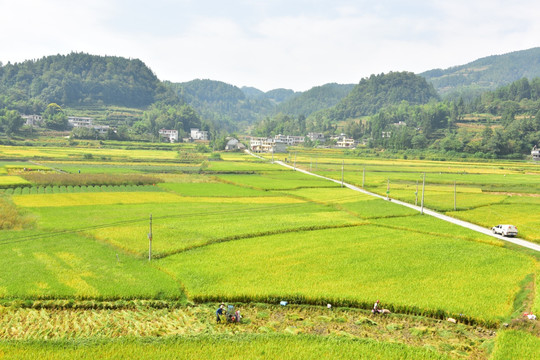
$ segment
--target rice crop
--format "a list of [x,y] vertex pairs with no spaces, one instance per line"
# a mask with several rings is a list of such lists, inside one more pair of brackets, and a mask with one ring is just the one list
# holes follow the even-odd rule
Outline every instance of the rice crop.
[[0,256],[4,259],[0,264],[0,297],[5,298],[36,299],[89,299],[124,299],[141,298],[151,299],[158,298],[181,299],[183,295],[181,288],[171,277],[157,270],[145,261],[135,259],[115,249],[75,233],[44,234],[36,230],[26,230],[22,231],[0,231]]
[[[533,164],[504,162],[486,163],[437,162],[429,161],[353,159],[345,158],[345,181],[360,186],[364,183],[365,189],[386,196],[388,179],[390,184],[389,197],[420,205],[422,196],[422,173],[426,172],[426,184],[423,204],[428,208],[447,213],[448,215],[489,228],[500,223],[510,223],[516,225],[520,232],[519,236],[532,241],[540,241],[540,222],[533,207],[540,204],[536,199],[540,191],[540,176],[538,176],[538,167]],[[341,163],[334,158],[327,158],[319,154],[317,170],[310,162],[310,158],[303,158],[302,168],[311,168],[318,173],[339,180],[341,176]],[[457,211],[454,211],[454,182],[456,182],[455,206]]]
[[8,163],[3,166],[7,169],[8,173],[12,173],[14,172],[19,173],[24,172],[45,171],[49,171],[51,170],[48,166],[39,165],[31,163],[22,163],[16,164],[18,163],[10,164]]
[[437,236],[441,236],[458,241],[464,240],[480,242],[497,246],[504,246],[505,243],[501,240],[452,224],[434,217],[421,215],[417,213],[412,216],[379,218],[375,219],[370,219],[370,223],[389,227],[409,232],[411,231],[429,234]]
[[284,172],[279,172],[250,175],[217,175],[218,178],[225,182],[251,187],[264,190],[277,190],[294,189],[310,187],[338,187],[339,185],[323,179],[319,179],[299,172],[291,171],[282,171]]
[[387,317],[368,317],[367,312],[358,309],[336,308],[329,310],[325,307],[307,306],[294,306],[282,307],[278,305],[254,304],[237,304],[244,318],[240,324],[231,325],[215,324],[214,305],[183,306],[179,303],[155,300],[145,301],[138,300],[109,302],[53,300],[37,300],[7,303],[0,315],[0,337],[5,341],[31,342],[44,341],[108,341],[130,337],[146,337],[147,341],[155,341],[155,337],[199,337],[209,333],[218,336],[230,334],[231,330],[250,336],[261,334],[265,336],[294,335],[310,336],[315,335],[320,339],[339,339],[358,340],[376,339],[382,345],[386,342],[396,342],[418,348],[422,347],[452,355],[458,353],[477,359],[486,353],[481,345],[492,341],[493,333],[487,329],[475,328],[461,324],[457,325],[420,317],[395,316]]
[[371,340],[348,340],[346,336],[327,338],[308,336],[276,335],[247,335],[227,336],[205,335],[198,337],[181,337],[161,339],[154,338],[146,341],[139,339],[128,339],[117,341],[73,343],[67,341],[46,343],[40,342],[17,342],[1,343],[0,348],[6,358],[29,359],[96,359],[131,359],[135,358],[154,359],[257,359],[263,358],[280,359],[318,359],[322,358],[359,359],[420,359],[451,359],[447,355],[441,354],[429,349],[410,347],[405,345],[389,343],[381,343]]
[[17,206],[26,207],[67,207],[74,206],[97,205],[126,204],[153,203],[162,203],[181,202],[182,198],[178,195],[172,193],[158,192],[138,192],[134,193],[124,192],[80,192],[74,189],[72,193],[45,194],[45,188],[37,188],[37,194],[30,196],[25,195],[13,196],[13,200]]
[[132,174],[119,175],[107,174],[77,174],[55,173],[29,173],[22,175],[27,181],[37,185],[48,185],[65,186],[69,185],[73,186],[104,185],[144,185],[155,184],[162,181],[158,178],[153,176],[149,176]]
[[239,301],[255,301],[270,302],[278,299],[319,303],[331,302],[344,305],[371,306],[374,299],[379,299],[396,311],[424,313],[443,318],[448,313],[490,321],[497,321],[511,312],[513,299],[518,290],[518,283],[528,274],[534,271],[534,263],[530,258],[506,249],[470,241],[459,241],[434,235],[364,225],[358,227],[276,235],[216,244],[159,260],[159,266],[183,279],[187,293],[194,299],[235,299]]
[[34,224],[34,219],[31,215],[27,214],[24,215],[20,213],[11,200],[7,196],[0,194],[0,230],[19,229],[30,227]]
[[278,165],[260,162],[252,162],[240,161],[213,161],[209,163],[208,168],[205,170],[208,172],[219,172],[230,173],[239,172],[272,171],[284,171],[284,168]]
[[[84,231],[94,237],[117,247],[141,256],[147,255],[148,245],[147,239],[149,214],[153,214],[153,251],[156,257],[211,243],[285,232],[329,227],[350,226],[363,222],[347,213],[323,206],[301,202],[285,204],[229,203],[210,203],[192,202],[190,203],[172,203],[146,204],[70,207],[45,207],[31,209],[40,217],[40,224],[43,229],[81,228],[108,223],[113,225]],[[115,224],[116,220],[121,222],[127,219],[137,220],[123,224]]]
[[279,193],[291,195],[295,197],[303,198],[310,201],[322,203],[335,204],[339,204],[360,201],[374,200],[373,197],[350,189],[348,188],[334,187],[332,188],[306,188],[291,190],[278,190]]
[[114,160],[143,160],[147,161],[158,160],[178,160],[178,153],[171,148],[170,150],[142,149],[102,148],[87,148],[61,147],[49,146],[45,147],[41,146],[26,147],[18,146],[3,146],[2,148],[2,152],[5,157],[16,158],[62,159],[64,160],[71,159],[83,159],[83,154],[91,154],[93,158],[99,158],[103,157],[110,158]]
[[153,185],[100,185],[91,186],[93,185],[85,186],[59,186],[56,185],[52,186],[47,186],[17,187],[4,190],[4,194],[15,195],[23,195],[43,193],[52,194],[66,193],[83,192],[156,192],[163,191],[163,188]]
[[532,334],[523,331],[511,330],[505,330],[507,331],[502,331],[498,334],[494,351],[490,359],[495,360],[504,360],[508,359],[517,360],[527,360],[540,358],[540,339]]
[[447,212],[451,216],[478,224],[487,228],[490,228],[498,224],[515,224],[518,228],[518,236],[522,238],[536,242],[540,242],[540,218],[539,205],[535,203],[505,203],[495,204],[465,211],[451,212]]
[[[455,200],[456,209],[460,211],[500,203],[509,197],[505,195],[486,194],[481,192],[465,191],[456,191]],[[441,192],[441,187],[427,186],[424,192],[424,206],[437,211],[445,212],[454,210],[454,196],[453,187],[445,189]],[[420,184],[417,196],[416,198],[416,185],[398,187],[391,184],[389,192],[389,197],[411,203],[420,205],[422,200],[422,188]],[[381,194],[386,194],[387,185],[374,188],[368,190]]]
[[159,187],[165,189],[173,191],[184,196],[196,196],[219,197],[247,197],[270,196],[274,196],[275,194],[258,190],[224,183],[165,183],[159,185]]
[[30,182],[18,176],[0,176],[0,188],[11,188],[19,186],[26,185],[26,186],[30,185]]

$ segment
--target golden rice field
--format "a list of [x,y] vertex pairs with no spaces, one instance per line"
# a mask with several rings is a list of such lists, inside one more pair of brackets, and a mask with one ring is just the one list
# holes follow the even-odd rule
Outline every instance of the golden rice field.
[[21,185],[26,185],[30,184],[28,181],[18,176],[9,176],[5,175],[7,176],[0,176],[0,188],[5,187],[11,187]]
[[333,338],[322,338],[315,336],[267,335],[253,336],[240,334],[236,336],[222,336],[204,335],[199,337],[155,338],[145,341],[138,338],[130,338],[120,341],[98,341],[78,343],[54,342],[38,343],[12,342],[0,344],[0,351],[6,358],[19,359],[96,359],[131,359],[135,358],[148,359],[294,359],[319,359],[324,357],[346,359],[365,360],[374,358],[396,360],[405,358],[422,360],[451,359],[448,355],[438,353],[433,350],[393,343],[380,343],[376,341],[349,339],[343,337]]
[[[425,172],[426,184],[424,194],[424,206],[488,228],[503,223],[511,223],[517,226],[520,231],[520,236],[531,241],[540,241],[540,221],[534,208],[540,205],[540,164],[533,163],[504,161],[493,163],[404,160],[388,160],[356,159],[344,157],[344,180],[358,186],[364,186],[367,190],[386,196],[388,190],[389,197],[415,204],[421,205],[423,176]],[[342,159],[331,156],[325,157],[323,151],[319,151],[316,158],[311,152],[304,153],[300,150],[297,155],[297,166],[339,180],[341,179]]]
[[83,158],[84,154],[92,154],[92,156],[98,158],[105,157],[120,160],[131,160],[135,159],[150,160],[173,160],[177,158],[177,151],[157,150],[122,149],[106,148],[90,148],[36,147],[5,146],[0,147],[0,156],[8,158],[22,157],[23,158],[59,159]]
[[[131,358],[135,354],[150,358],[166,358],[180,354],[188,358],[317,358],[446,358],[495,359],[536,357],[538,333],[516,327],[511,318],[526,311],[540,311],[538,276],[540,267],[537,255],[511,246],[502,241],[423,215],[412,209],[343,188],[337,184],[258,160],[245,154],[221,153],[222,160],[183,165],[177,150],[29,147],[0,146],[0,157],[43,158],[51,160],[43,165],[74,172],[78,168],[86,169],[98,179],[136,172],[151,173],[162,180],[153,192],[145,187],[113,192],[98,184],[81,192],[61,192],[60,186],[39,193],[9,189],[0,200],[16,225],[0,230],[0,339],[0,353],[7,358],[91,358]],[[514,222],[524,238],[540,242],[540,220],[538,216],[540,177],[538,165],[514,162],[480,163],[359,159],[335,150],[317,150],[296,154],[297,166],[340,180],[342,160],[345,165],[345,180],[384,195],[390,178],[390,197],[414,203],[417,179],[426,171],[426,206],[487,227],[500,222]],[[234,327],[215,324],[215,304],[221,301],[233,302],[245,310],[245,322]],[[31,185],[12,173],[26,163],[0,163],[0,186]],[[377,318],[367,313],[376,299],[397,315]],[[83,300],[90,304],[114,303],[114,308],[91,307],[76,308]],[[136,301],[162,301],[163,307],[147,308]],[[150,213],[152,217],[152,260],[148,262]],[[512,323],[508,331],[497,330],[504,321]],[[442,321],[449,317],[457,318],[458,325]],[[85,162],[82,155],[91,153],[94,159]],[[282,300],[290,302],[285,308],[277,305]],[[454,178],[457,207],[454,212]]]
[[91,205],[93,206],[118,204],[116,205],[130,204],[153,203],[175,203],[185,201],[178,195],[169,193],[157,192],[142,192],[138,193],[75,193],[53,194],[17,195],[12,198],[18,207],[57,207],[80,206]]
[[[394,309],[415,307],[426,313],[436,313],[440,309],[447,310],[448,316],[460,314],[464,316],[491,321],[502,319],[512,310],[513,299],[519,283],[527,274],[535,272],[534,261],[526,256],[516,256],[509,250],[489,245],[415,233],[403,234],[403,231],[365,225],[357,227],[285,234],[218,244],[171,256],[159,261],[160,266],[183,280],[190,297],[217,300],[221,298],[236,301],[253,298],[263,302],[272,299],[282,299],[292,301],[299,297],[315,303],[368,304],[379,298]],[[412,263],[410,253],[420,254]],[[201,282],[201,278],[214,280]],[[257,270],[264,266],[264,273]]]

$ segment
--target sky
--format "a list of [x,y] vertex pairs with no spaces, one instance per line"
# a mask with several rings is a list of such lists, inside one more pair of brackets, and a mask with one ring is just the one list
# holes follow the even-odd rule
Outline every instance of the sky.
[[150,0],[0,0],[0,61],[5,64],[40,58],[44,56],[80,52],[98,55],[109,55],[140,59],[162,80],[182,82],[198,79],[218,80],[241,87],[250,86],[265,91],[280,88],[302,91],[331,82],[353,84],[370,75],[398,71],[420,72],[464,64],[482,57],[501,54],[540,46],[540,2],[536,0],[410,0],[406,1],[388,0],[371,1],[359,0]]

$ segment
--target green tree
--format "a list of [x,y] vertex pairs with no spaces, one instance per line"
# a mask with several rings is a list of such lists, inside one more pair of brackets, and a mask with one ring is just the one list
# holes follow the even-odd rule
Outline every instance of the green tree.
[[55,103],[50,103],[47,107],[42,115],[46,127],[50,129],[56,130],[60,130],[60,131],[68,129],[68,120],[66,115],[62,109],[59,105]]
[[20,115],[18,111],[14,110],[6,110],[2,116],[0,112],[0,124],[4,132],[9,136],[13,134],[18,132],[20,128],[24,123],[24,119]]

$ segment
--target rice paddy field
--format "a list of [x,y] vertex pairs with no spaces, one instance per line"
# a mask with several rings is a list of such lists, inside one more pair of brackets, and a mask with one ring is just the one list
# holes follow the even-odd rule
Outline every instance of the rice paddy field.
[[540,218],[536,209],[540,208],[540,164],[532,162],[488,162],[484,163],[439,161],[356,159],[333,150],[299,151],[294,155],[288,155],[290,159],[296,157],[296,166],[341,181],[342,169],[344,181],[364,188],[369,191],[392,198],[420,205],[422,200],[422,184],[425,173],[424,203],[425,207],[489,228],[499,224],[511,223],[517,226],[521,238],[540,243]]
[[[220,153],[220,161],[207,161],[208,154],[195,154],[193,148],[170,147],[164,149],[0,147],[0,170],[0,257],[0,353],[6,358],[120,358],[284,358],[448,359],[461,358],[480,359],[539,358],[539,332],[535,324],[523,321],[521,313],[539,310],[539,256],[496,239],[419,213],[413,209],[353,191],[326,180],[317,178],[241,153]],[[282,156],[296,160],[296,166],[340,180],[343,165],[345,181],[384,195],[390,183],[389,197],[416,203],[416,182],[426,173],[425,206],[487,227],[507,222],[516,224],[522,237],[540,243],[540,165],[524,163],[458,163],[409,160],[362,160],[331,149]],[[216,324],[214,311],[222,300],[239,308],[245,316],[240,324]],[[393,314],[379,317],[369,311],[377,298]]]

